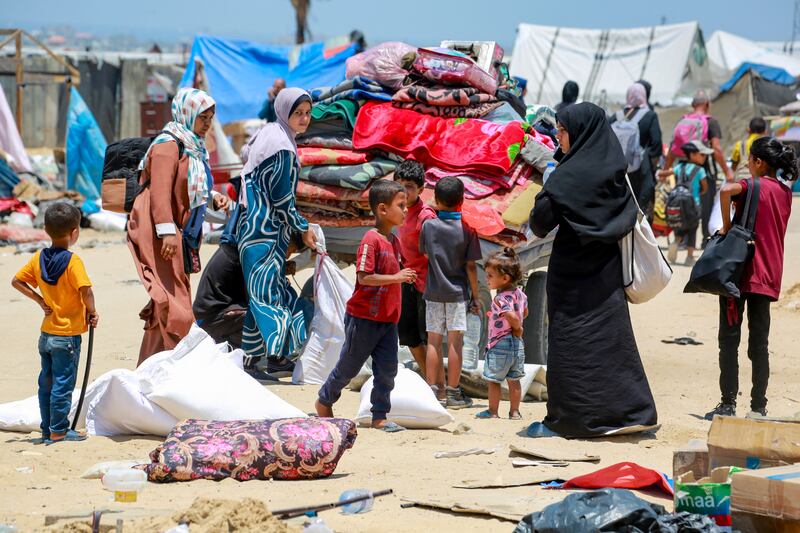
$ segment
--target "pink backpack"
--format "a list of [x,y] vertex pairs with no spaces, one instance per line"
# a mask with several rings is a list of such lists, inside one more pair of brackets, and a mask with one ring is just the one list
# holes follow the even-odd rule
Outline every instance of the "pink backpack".
[[678,157],[686,157],[682,148],[683,145],[694,140],[699,140],[704,143],[708,143],[708,121],[710,117],[708,115],[697,113],[691,113],[684,116],[676,125],[673,132],[673,140],[671,146],[671,152]]

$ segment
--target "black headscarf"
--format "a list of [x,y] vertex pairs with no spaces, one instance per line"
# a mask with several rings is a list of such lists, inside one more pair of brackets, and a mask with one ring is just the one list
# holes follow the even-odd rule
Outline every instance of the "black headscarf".
[[642,79],[635,82],[641,84],[645,89],[647,100],[648,107],[652,110],[653,110],[653,106],[650,101],[651,96],[652,86],[648,81]]
[[562,90],[562,102],[556,106],[556,111],[560,111],[567,106],[573,104],[577,101],[579,94],[579,87],[577,83],[570,80],[565,83]]
[[544,190],[558,206],[560,213],[582,240],[616,241],[631,230],[636,220],[637,210],[625,178],[627,163],[618,140],[610,126],[602,109],[591,103],[586,102],[569,106],[557,114],[557,121],[567,130],[570,141],[570,149],[563,157],[545,185]]

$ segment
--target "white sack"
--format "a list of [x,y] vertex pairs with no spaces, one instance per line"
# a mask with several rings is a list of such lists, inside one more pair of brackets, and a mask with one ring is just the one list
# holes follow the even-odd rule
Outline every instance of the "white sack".
[[311,225],[317,237],[319,253],[317,257],[314,278],[315,310],[307,341],[300,356],[296,362],[292,382],[296,384],[323,384],[335,366],[345,339],[344,320],[346,312],[346,305],[353,292],[354,287],[329,256],[325,254],[325,240],[321,229],[316,225]]
[[[387,416],[388,420],[407,428],[419,429],[438,428],[455,420],[438,401],[430,387],[419,375],[403,366],[399,366],[394,387],[391,393],[391,409]],[[370,395],[372,391],[374,378],[370,378],[361,389],[361,396],[360,407],[355,420],[358,424],[369,425],[372,419]]]
[[177,360],[171,358],[152,370],[149,384],[151,388],[146,394],[147,398],[178,419],[190,418],[223,421],[246,419],[271,419],[295,417],[306,417],[305,413],[281,399],[235,365],[227,354],[221,354],[210,337],[206,336],[193,350]]
[[165,411],[142,394],[138,378],[134,372],[124,369],[118,369],[107,372],[92,384],[104,387],[103,393],[86,402],[86,429],[89,434],[104,436],[127,435],[149,435],[166,436],[179,420]]
[[[540,401],[546,398],[546,366],[535,364],[524,364],[524,378],[519,379],[524,401],[528,395],[532,400]],[[479,360],[477,367],[473,370],[462,370],[461,385],[464,390],[468,395],[481,398],[488,398],[488,382],[483,378],[484,360]],[[506,380],[501,385],[502,399],[507,401],[510,397]]]

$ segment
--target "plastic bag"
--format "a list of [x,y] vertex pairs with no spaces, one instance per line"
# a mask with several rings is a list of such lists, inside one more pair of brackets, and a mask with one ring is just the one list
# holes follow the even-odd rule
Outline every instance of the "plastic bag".
[[356,76],[362,76],[376,81],[385,86],[396,90],[401,88],[408,73],[403,67],[403,56],[410,52],[416,52],[417,48],[401,42],[386,42],[373,47],[346,60],[346,77],[350,79]]
[[344,319],[346,312],[346,305],[354,290],[353,286],[329,256],[325,252],[325,237],[319,225],[311,225],[312,229],[317,237],[318,251],[314,276],[315,312],[310,326],[308,338],[300,356],[296,363],[292,378],[294,384],[323,384],[338,360],[345,337]]
[[549,533],[562,532],[577,533],[614,532],[637,533],[678,533],[684,531],[691,531],[695,533],[722,533],[721,529],[708,517],[686,513],[667,514],[662,506],[644,501],[628,490],[612,489],[606,489],[587,493],[572,494],[560,502],[549,505],[542,510],[525,516],[515,528],[514,533]]

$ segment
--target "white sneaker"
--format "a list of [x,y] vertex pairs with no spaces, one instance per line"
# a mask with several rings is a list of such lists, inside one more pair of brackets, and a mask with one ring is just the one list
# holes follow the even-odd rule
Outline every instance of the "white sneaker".
[[751,410],[746,416],[746,418],[751,419],[759,419],[767,417],[767,413],[766,409],[761,410],[763,411],[759,411]]
[[669,245],[667,253],[667,258],[670,263],[675,263],[677,259],[678,249],[678,240],[673,240]]

